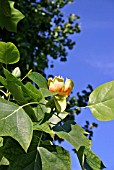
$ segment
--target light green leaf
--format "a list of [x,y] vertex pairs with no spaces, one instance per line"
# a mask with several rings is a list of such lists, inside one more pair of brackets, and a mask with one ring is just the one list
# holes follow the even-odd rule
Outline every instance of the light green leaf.
[[6,43],[4,42],[0,42],[0,62],[2,63],[9,64],[13,64],[18,62],[20,58],[20,54],[17,48],[14,44],[10,42]]
[[65,118],[69,113],[68,113],[64,111],[64,112],[58,114],[58,113],[53,114],[51,118],[48,120],[50,124],[51,127],[55,126],[55,125]]
[[71,170],[71,162],[69,154],[66,150],[58,146],[52,146],[54,145],[50,146],[51,148],[51,150],[50,151],[42,147],[38,147],[38,150],[40,154],[42,162],[42,170],[55,170],[53,169],[58,170]]
[[26,113],[23,109],[23,108],[11,102],[7,101],[4,99],[0,98],[0,136],[10,136],[19,142],[22,147],[26,152],[30,144],[32,137],[33,130],[32,123],[32,122]]
[[83,146],[82,145],[76,153],[81,166],[82,170],[85,170],[84,165],[84,151],[85,147]]
[[33,82],[37,84],[39,88],[43,88],[47,89],[48,88],[47,81],[42,75],[36,72],[33,72],[28,75],[28,76]]
[[85,163],[86,161],[85,166],[89,166],[91,170],[101,170],[105,168],[106,168],[102,162],[97,155],[94,154],[90,149],[85,147],[84,151],[85,157]]
[[56,95],[57,93],[49,91],[49,90],[45,88],[41,88],[40,90],[41,90],[43,97],[47,97]]
[[89,104],[88,106],[90,109],[95,118],[102,121],[114,120],[114,81],[110,81],[112,82],[108,82],[96,88],[91,94],[89,98]]
[[41,101],[43,97],[41,91],[36,88],[32,83],[28,82],[27,83],[25,86],[28,91],[30,94],[34,99],[34,100],[39,101]]
[[34,108],[34,111],[38,121],[39,122],[41,123],[44,119],[45,116],[50,116],[51,107],[50,109],[50,107],[46,107],[46,105],[47,101],[45,100],[41,100],[39,104],[38,103],[37,107]]
[[80,162],[80,164],[82,168],[82,170],[87,170],[85,169],[90,170],[101,170],[105,168],[105,167],[100,159],[96,154],[92,152],[90,148],[82,146],[83,147],[80,147],[77,153],[78,158]]
[[57,126],[53,128],[54,131],[56,135],[57,135],[61,138],[67,141],[71,144],[73,145],[76,150],[77,152],[78,150],[81,146],[85,146],[89,147],[91,145],[91,141],[84,136],[84,129],[83,129],[77,124],[72,124],[72,121],[68,121],[66,122],[61,126]]
[[66,97],[62,97],[54,96],[54,100],[57,111],[58,112],[63,112],[66,108]]
[[4,146],[3,145],[3,139],[4,138],[0,137],[0,147]]
[[0,162],[0,166],[3,165],[9,165],[9,161],[4,157],[3,156]]
[[[14,8],[14,2],[13,1],[9,1],[10,5],[10,9],[8,6],[9,10],[11,10],[11,14],[9,17],[10,11],[6,13],[6,12],[4,9],[3,12],[0,12],[0,26],[3,30],[4,26],[8,31],[15,32],[17,32],[17,26],[18,22],[24,18],[24,15],[18,10]],[[2,4],[3,6],[3,3]]]
[[53,139],[55,134],[53,131],[54,130],[51,130],[48,122],[42,123],[44,124],[39,124],[38,122],[34,122],[33,125],[33,130],[36,130],[45,132],[49,134],[50,134],[50,135]]

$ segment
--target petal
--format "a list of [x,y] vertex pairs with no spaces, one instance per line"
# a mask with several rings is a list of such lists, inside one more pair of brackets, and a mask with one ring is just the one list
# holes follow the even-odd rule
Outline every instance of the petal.
[[52,77],[48,78],[48,86],[50,86],[50,83],[53,82],[52,78],[50,78]]
[[64,93],[66,93],[66,97],[67,95],[68,97],[71,92],[74,86],[74,84],[72,80],[71,79],[67,79],[65,83],[65,86]]
[[53,82],[50,82],[49,89],[51,92],[56,92],[56,90],[55,86]]
[[73,81],[71,79],[67,79],[65,83],[65,90],[69,88],[73,89],[74,85]]
[[64,78],[59,76],[55,76],[53,81],[56,82],[63,82],[64,84]]

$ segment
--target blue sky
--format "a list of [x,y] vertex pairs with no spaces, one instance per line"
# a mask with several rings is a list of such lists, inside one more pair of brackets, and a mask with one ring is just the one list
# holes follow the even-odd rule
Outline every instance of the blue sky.
[[[54,69],[48,69],[48,73],[55,75],[59,75],[73,79],[74,83],[75,83],[74,94],[86,88],[89,83],[95,88],[100,85],[106,82],[110,81],[114,79],[114,0],[74,0],[74,3],[70,4],[64,8],[64,14],[67,16],[68,13],[75,13],[81,17],[79,21],[81,28],[81,33],[72,37],[77,44],[73,50],[69,52],[68,56],[68,60],[65,64],[58,61],[54,61],[55,65]],[[94,135],[92,143],[92,149],[103,161],[106,166],[106,170],[114,170],[114,135],[113,131],[114,127],[114,121],[105,122],[101,122],[96,120],[88,109],[83,109],[81,114],[75,118],[79,125],[83,126],[85,124],[85,120],[89,120],[91,122],[95,122],[99,125],[97,129],[94,129]],[[81,169],[75,155],[70,151],[72,158],[72,170],[81,170]],[[70,150],[72,148],[67,142],[64,146]]]

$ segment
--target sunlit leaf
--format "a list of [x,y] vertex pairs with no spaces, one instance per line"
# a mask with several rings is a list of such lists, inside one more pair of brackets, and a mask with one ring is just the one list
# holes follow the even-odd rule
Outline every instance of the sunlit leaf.
[[48,115],[48,116],[51,114],[49,114],[51,110],[51,108],[50,107],[46,107],[46,105],[47,101],[45,100],[41,100],[39,104],[38,103],[37,107],[34,107],[34,111],[38,121],[41,122],[42,122],[45,116]]
[[105,168],[104,164],[103,163],[97,155],[90,150],[90,148],[82,146],[83,147],[80,147],[77,153],[78,158],[80,162],[80,164],[82,168],[82,170],[86,170],[84,169],[91,170],[101,170]]
[[[17,32],[17,26],[18,22],[24,18],[24,15],[18,10],[14,8],[14,3],[13,1],[9,1],[10,7],[11,8],[7,7],[7,8],[9,12],[6,13],[7,10],[1,10],[4,12],[0,12],[0,26],[3,30],[4,26],[8,31],[14,32]],[[1,6],[1,8],[3,7],[4,9],[4,6]],[[10,9],[11,11],[11,16],[10,13]],[[4,3],[0,4],[3,5],[3,4]],[[7,6],[9,5],[7,4],[6,4]]]
[[19,142],[22,147],[26,152],[30,144],[32,137],[33,130],[32,126],[32,122],[26,113],[23,109],[23,108],[11,102],[5,100],[1,98],[0,99],[0,136],[10,136]]
[[69,153],[64,149],[58,146],[52,146],[54,145],[50,146],[50,151],[42,147],[38,147],[38,150],[40,154],[42,162],[42,170],[55,170],[53,169],[58,170],[71,170],[71,163]]
[[91,145],[91,141],[85,137],[83,133],[84,133],[84,130],[77,124],[72,124],[72,121],[68,121],[66,122],[61,126],[57,126],[53,128],[54,131],[56,135],[57,135],[61,138],[67,141],[74,146],[74,147],[77,151],[81,146],[85,146],[89,147]]
[[85,147],[84,153],[85,155],[85,169],[87,165],[92,169],[90,170],[101,170],[105,168],[106,168],[98,156],[93,153],[90,149]]
[[49,134],[50,134],[51,137],[54,138],[55,133],[53,132],[54,131],[50,129],[49,124],[48,122],[42,123],[44,124],[39,124],[38,122],[34,122],[33,125],[33,130],[37,130],[45,132]]
[[20,58],[20,54],[17,48],[13,43],[9,42],[5,43],[6,42],[0,42],[0,62],[2,63],[9,64],[13,64],[18,62]]
[[49,120],[48,120],[50,123],[51,128],[52,127],[58,123],[66,117],[69,113],[68,113],[64,111],[64,112],[58,114],[58,113],[53,114]]
[[114,81],[110,81],[112,82],[108,82],[96,88],[91,94],[89,98],[89,104],[88,106],[90,109],[95,118],[97,118],[99,120],[106,121],[110,120],[114,120]]
[[3,139],[4,138],[0,137],[0,147],[3,146]]
[[48,86],[47,83],[46,79],[40,74],[36,72],[32,72],[32,73],[27,76],[33,81],[33,82],[37,84],[39,88],[43,88],[47,89]]

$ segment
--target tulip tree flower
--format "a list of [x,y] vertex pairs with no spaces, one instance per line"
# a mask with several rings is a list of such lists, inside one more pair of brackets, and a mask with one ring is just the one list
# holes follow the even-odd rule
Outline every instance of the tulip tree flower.
[[63,78],[59,76],[55,76],[54,79],[50,78],[48,80],[48,86],[50,91],[53,92],[58,93],[54,96],[54,100],[56,107],[58,111],[59,112],[63,112],[66,108],[66,99],[70,94],[74,86],[74,84],[72,80],[70,79],[66,79],[65,84],[64,82],[64,78]]

